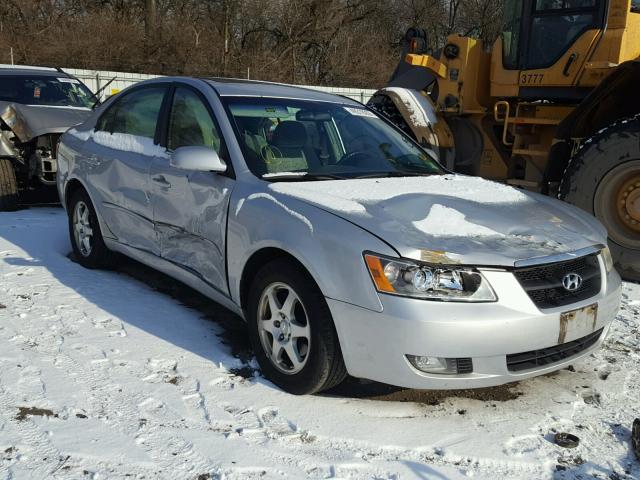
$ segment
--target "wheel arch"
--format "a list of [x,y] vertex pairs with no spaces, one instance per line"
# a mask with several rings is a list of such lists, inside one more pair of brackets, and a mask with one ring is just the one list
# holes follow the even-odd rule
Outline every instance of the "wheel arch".
[[549,182],[560,182],[571,161],[573,144],[573,139],[582,139],[584,144],[584,139],[592,137],[623,119],[633,117],[640,112],[640,98],[635,92],[640,81],[640,60],[634,60],[623,63],[588,94],[582,102],[558,125],[555,136],[558,141],[551,146],[545,171],[545,185]]
[[68,211],[69,202],[74,194],[81,189],[86,191],[88,194],[88,191],[84,185],[80,180],[76,178],[71,178],[67,183],[64,192],[63,205]]
[[261,248],[252,254],[243,266],[240,282],[239,292],[240,296],[240,305],[243,310],[246,309],[251,284],[257,273],[263,266],[277,259],[287,259],[297,266],[301,271],[310,278],[321,291],[320,287],[307,267],[297,257],[281,248],[271,246]]
[[99,222],[103,237],[112,238],[113,234],[102,216],[99,208],[90,189],[86,186],[82,180],[76,177],[72,177],[65,182],[63,196],[60,200],[65,210],[68,212],[69,208],[69,203],[76,192],[80,190],[84,190],[87,193],[96,213]]
[[557,139],[569,140],[573,138],[583,138],[591,136],[622,118],[630,117],[640,112],[640,98],[637,94],[637,86],[640,82],[640,60],[633,60],[621,64],[595,88],[587,96],[558,126],[556,133]]

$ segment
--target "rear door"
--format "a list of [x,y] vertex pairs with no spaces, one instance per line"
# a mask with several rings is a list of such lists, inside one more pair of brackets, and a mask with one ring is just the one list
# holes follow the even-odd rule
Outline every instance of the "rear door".
[[225,260],[226,221],[231,192],[235,183],[230,172],[231,168],[223,138],[217,125],[213,112],[204,96],[196,88],[179,84],[174,90],[168,111],[166,143],[169,155],[178,148],[189,146],[203,146],[215,150],[230,168],[225,174],[183,170],[171,166],[168,158],[154,158],[150,174],[152,191],[153,215],[162,257],[194,274],[219,291],[228,294]]
[[96,201],[100,206],[100,212],[110,231],[121,243],[159,255],[159,249],[153,222],[153,213],[150,196],[149,174],[153,160],[159,157],[167,158],[163,148],[155,143],[156,133],[161,106],[169,87],[155,84],[142,87],[125,93],[123,97],[115,101],[97,122],[95,131],[87,147],[86,162],[92,166],[90,173],[90,183],[97,196]]

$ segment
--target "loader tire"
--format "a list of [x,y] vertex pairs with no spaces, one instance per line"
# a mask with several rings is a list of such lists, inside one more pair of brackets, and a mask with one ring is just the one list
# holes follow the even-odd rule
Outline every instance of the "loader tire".
[[583,142],[582,146],[569,162],[560,186],[559,198],[577,206],[596,216],[607,229],[610,249],[617,269],[625,280],[640,281],[640,115],[617,121]]
[[13,165],[11,160],[7,158],[0,158],[0,211],[12,211],[18,209],[18,186]]

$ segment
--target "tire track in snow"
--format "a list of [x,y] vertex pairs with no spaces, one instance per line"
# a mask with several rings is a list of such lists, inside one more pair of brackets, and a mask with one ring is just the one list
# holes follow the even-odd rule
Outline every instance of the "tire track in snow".
[[[64,459],[61,453],[51,442],[49,435],[28,418],[18,421],[15,416],[18,412],[19,401],[0,384],[0,416],[4,422],[20,439],[20,443],[27,447],[26,452],[20,444],[14,447],[21,455],[20,460],[12,461],[5,470],[4,464],[0,464],[0,473],[4,472],[7,476],[13,475],[14,467],[23,467],[18,469],[22,471],[28,470],[23,462],[28,462],[29,478],[38,479],[50,478],[50,475]],[[52,463],[52,459],[57,459],[56,463]]]

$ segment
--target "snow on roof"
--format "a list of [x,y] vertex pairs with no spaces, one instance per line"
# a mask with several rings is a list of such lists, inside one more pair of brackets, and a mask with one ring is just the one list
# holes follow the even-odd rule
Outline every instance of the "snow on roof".
[[87,141],[91,138],[96,143],[105,147],[117,150],[157,157],[168,158],[166,149],[154,143],[153,139],[139,136],[121,133],[112,133],[92,130],[88,131],[79,131],[74,128],[66,132],[69,134],[83,141]]

